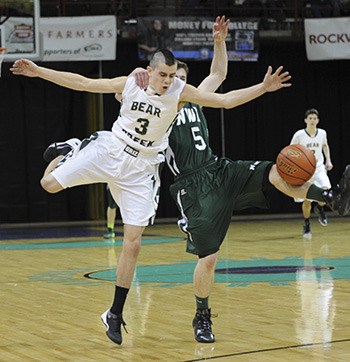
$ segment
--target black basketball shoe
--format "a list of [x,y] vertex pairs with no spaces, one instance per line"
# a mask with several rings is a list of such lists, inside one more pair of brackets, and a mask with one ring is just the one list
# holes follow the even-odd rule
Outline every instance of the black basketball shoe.
[[329,207],[334,211],[339,213],[339,215],[343,216],[349,214],[350,210],[350,165],[347,165],[343,173],[338,185],[330,189],[323,192],[323,196],[324,200]]
[[76,138],[72,138],[64,142],[57,142],[51,143],[45,151],[43,155],[44,160],[48,162],[50,162],[58,156],[61,155],[65,155],[69,153],[72,150],[79,146],[81,142],[80,140]]
[[309,219],[305,219],[304,221],[303,228],[303,238],[306,239],[310,240],[312,237],[311,227]]
[[101,320],[105,325],[107,330],[106,331],[106,335],[114,342],[119,345],[122,343],[121,325],[123,325],[123,327],[126,333],[128,333],[126,329],[126,324],[124,320],[123,319],[122,314],[117,315],[110,312],[110,308],[101,315]]
[[212,323],[211,318],[211,311],[210,309],[206,309],[202,310],[197,309],[196,314],[193,320],[192,325],[193,325],[195,338],[197,342],[206,343],[211,343],[215,342],[215,337],[212,331],[211,327]]
[[314,207],[314,211],[318,218],[319,223],[323,226],[327,226],[328,224],[328,220],[324,210],[324,207],[318,204]]

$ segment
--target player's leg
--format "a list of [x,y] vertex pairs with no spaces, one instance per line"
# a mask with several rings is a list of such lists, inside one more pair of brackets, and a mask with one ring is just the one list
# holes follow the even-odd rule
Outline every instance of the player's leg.
[[40,181],[40,183],[44,190],[50,193],[56,193],[64,189],[63,188],[59,183],[51,174],[51,173],[56,167],[63,158],[63,156],[58,156],[49,163],[44,172],[43,176]]
[[[331,184],[324,164],[323,166],[323,164],[318,167],[317,168],[315,174],[313,178],[314,182],[314,184],[324,189],[329,189],[331,188]],[[314,211],[317,216],[318,216],[318,220],[322,226],[327,226],[328,224],[328,219],[325,212],[324,207],[325,203],[319,202],[315,205]]]
[[270,169],[269,180],[278,190],[287,195],[294,198],[307,199],[326,203],[334,212],[337,212],[341,215],[347,215],[350,211],[350,165],[346,166],[338,185],[329,189],[325,190],[312,184],[307,182],[300,186],[293,186],[284,181],[279,175],[275,165]]
[[122,250],[117,264],[116,281],[117,279],[115,290],[114,299],[111,307],[100,316],[107,329],[106,332],[107,336],[114,342],[120,345],[122,342],[121,326],[123,325],[125,331],[127,332],[125,326],[127,325],[123,319],[123,311],[126,300],[133,278],[136,266],[138,256],[141,246],[141,238],[144,228],[144,227],[132,225],[124,225],[124,237]]
[[309,200],[304,200],[304,202],[302,204],[302,211],[304,219],[309,219],[311,215],[311,201]]
[[124,152],[121,147],[121,154],[116,154],[116,159],[124,164],[120,170],[121,176],[119,179],[109,183],[108,185],[113,198],[119,206],[121,215],[124,225],[124,233],[122,250],[117,265],[116,284],[113,302],[111,307],[100,316],[107,329],[106,334],[112,341],[118,344],[122,343],[121,327],[123,324],[125,330],[125,323],[123,319],[123,310],[135,271],[138,256],[141,246],[141,236],[146,226],[152,224],[158,206],[156,196],[159,192],[160,183],[159,172],[159,165],[136,158],[130,159],[132,156]]
[[108,185],[107,185],[106,189],[107,195],[107,202],[106,219],[107,219],[106,226],[106,233],[102,236],[106,239],[110,239],[115,237],[115,223],[116,215],[117,205],[110,192]]
[[288,183],[282,179],[277,170],[277,169],[276,165],[273,165],[269,173],[269,180],[271,184],[284,194],[293,198],[300,199],[305,199],[307,194],[307,192],[312,184],[310,183],[312,182],[305,182],[303,185],[299,186],[294,186]]
[[50,162],[59,156],[68,154],[70,151],[76,148],[81,144],[80,140],[76,138],[73,138],[63,142],[54,142],[49,145],[45,151],[42,157],[46,160],[44,161]]
[[194,291],[196,310],[192,325],[196,341],[203,343],[211,343],[216,341],[212,330],[211,311],[209,300],[214,280],[215,268],[219,249],[224,239],[231,220],[233,205],[233,197],[230,191],[231,167],[227,167],[229,162],[224,160],[221,166],[220,160],[212,165],[190,175],[177,180],[170,188],[172,196],[176,202],[182,218],[179,222],[180,229],[188,234],[187,247],[187,252],[197,255],[199,258],[193,275]]
[[302,204],[302,213],[304,218],[303,229],[303,238],[307,239],[311,239],[312,235],[311,228],[310,220],[311,212],[311,206],[312,204],[310,200],[304,199],[303,203]]
[[196,303],[196,313],[192,323],[194,328],[195,338],[198,342],[205,343],[211,343],[215,341],[215,337],[211,329],[211,311],[208,302],[214,281],[215,268],[217,260],[218,253],[214,253],[203,257],[199,257],[194,273],[193,279],[194,287],[194,292]]
[[115,229],[114,231],[115,224],[116,212],[116,208],[112,208],[109,206],[108,205],[106,212],[107,218],[106,233],[102,236],[106,239],[113,239],[115,236]]
[[323,226],[327,226],[328,224],[328,219],[326,214],[324,208],[325,203],[317,203],[314,208],[314,211],[318,218],[319,223]]
[[118,263],[117,278],[117,285],[123,288],[130,288],[134,273],[137,260],[141,245],[141,237],[145,227],[141,226],[129,225],[125,224],[124,228],[123,247],[119,259]]
[[[64,156],[60,155],[51,161],[44,173],[44,175],[40,182],[43,188],[50,193],[56,193],[66,188],[75,186],[103,182],[107,182],[106,178],[111,168],[110,165],[114,166],[114,161],[109,155],[104,144],[110,141],[113,136],[112,132],[101,132],[101,136],[100,133],[93,134],[90,138],[86,140],[84,148],[81,144],[76,143],[75,147],[71,147],[69,152]],[[112,169],[111,174],[114,174]]]
[[54,177],[50,172],[49,174],[43,177],[40,181],[40,183],[44,190],[50,193],[56,193],[63,190],[64,188]]
[[[80,185],[84,185],[101,182],[107,182],[106,177],[105,162],[108,164],[113,162],[103,147],[99,146],[99,142],[103,143],[104,142],[96,137],[96,141],[92,143],[89,143],[87,147],[72,150],[63,157],[59,156],[54,159],[45,170],[44,175],[40,181],[42,187],[49,193],[55,193],[67,188]],[[100,148],[103,152],[98,152]]]
[[64,157],[64,156],[78,148],[82,142],[78,138],[73,138],[63,142],[55,142],[50,144],[44,152],[43,157],[49,164],[46,168],[44,172],[43,176],[40,182],[45,191],[52,193],[56,193],[64,189],[60,183],[51,175],[51,173],[61,161]]
[[218,253],[214,253],[203,257],[199,257],[194,273],[194,289],[195,295],[201,298],[208,298],[209,295],[212,288],[213,281],[214,277],[214,273],[218,255]]

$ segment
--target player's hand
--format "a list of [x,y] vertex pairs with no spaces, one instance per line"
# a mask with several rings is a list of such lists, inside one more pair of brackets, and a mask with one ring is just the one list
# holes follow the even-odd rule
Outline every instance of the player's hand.
[[141,67],[137,68],[128,76],[134,76],[136,81],[136,83],[141,89],[145,89],[148,87],[149,81],[149,76],[147,71],[143,68],[139,68]]
[[329,171],[333,169],[333,164],[330,162],[326,162],[325,165],[326,170]]
[[29,60],[25,59],[20,59],[15,61],[10,69],[11,72],[15,75],[23,75],[29,77],[37,77],[38,75],[38,68],[39,68],[36,64]]
[[219,17],[221,16],[218,16],[215,21],[214,25],[213,26],[213,35],[214,41],[225,41],[226,38],[228,33],[228,26],[230,22],[230,20],[225,20],[225,16]]
[[264,87],[267,92],[273,92],[282,88],[289,87],[292,85],[288,82],[291,78],[288,71],[286,71],[282,73],[283,67],[283,66],[278,67],[276,71],[272,75],[272,68],[273,67],[269,66],[266,74],[265,75],[263,82]]

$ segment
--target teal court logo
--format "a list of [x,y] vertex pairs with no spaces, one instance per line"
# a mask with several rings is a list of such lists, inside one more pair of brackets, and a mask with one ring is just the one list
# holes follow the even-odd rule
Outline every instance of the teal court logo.
[[[350,280],[350,256],[331,258],[325,256],[304,258],[300,256],[291,256],[279,259],[257,258],[243,260],[227,259],[219,259],[215,271],[215,283],[225,283],[228,287],[246,287],[254,283],[266,283],[272,286],[283,286],[298,281],[317,281]],[[193,272],[196,265],[196,260],[179,260],[167,264],[137,265],[133,284],[144,285],[149,285],[166,288],[193,283]],[[28,276],[29,279],[49,283],[94,286],[103,284],[107,282],[115,282],[115,268],[110,267],[115,263],[108,265],[97,265],[89,269],[76,267],[63,270],[53,270],[43,273]],[[21,244],[5,243],[0,245],[0,250],[9,251],[20,250],[55,249],[70,248],[113,247],[122,244],[121,240],[112,241],[89,241],[56,242],[44,243],[27,243]],[[151,236],[143,241],[143,245],[152,244],[170,243],[183,241],[183,238],[161,238]]]
[[[324,258],[304,259],[296,256],[279,259],[271,259],[259,258],[247,260],[219,259],[215,272],[215,283],[225,283],[229,287],[246,287],[253,283],[267,283],[273,286],[279,286],[288,285],[292,282],[303,280],[323,280],[350,279],[350,257],[332,258]],[[193,273],[196,263],[195,261],[180,261],[175,263],[159,265],[138,266],[135,275],[134,282],[138,284],[156,284],[160,287],[170,287],[190,283],[193,281]],[[89,272],[84,275],[87,278],[95,280],[115,281],[115,269],[106,269]]]

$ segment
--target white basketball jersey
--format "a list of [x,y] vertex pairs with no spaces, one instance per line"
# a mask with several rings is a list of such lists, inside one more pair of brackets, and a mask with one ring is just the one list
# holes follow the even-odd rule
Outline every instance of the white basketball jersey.
[[317,167],[324,164],[323,146],[327,143],[327,135],[325,130],[317,128],[315,136],[311,137],[307,132],[306,129],[301,129],[295,133],[292,139],[291,144],[299,144],[304,146],[310,149],[314,154],[316,158],[317,162],[316,168]]
[[168,147],[168,133],[170,132],[171,126],[177,114],[180,95],[186,83],[176,78],[164,95],[148,95],[145,90],[140,89],[136,84],[135,78],[131,76],[127,80],[122,95],[122,102],[119,115],[112,128],[112,132],[122,139],[129,145],[140,151],[148,153],[157,153],[162,151]]

